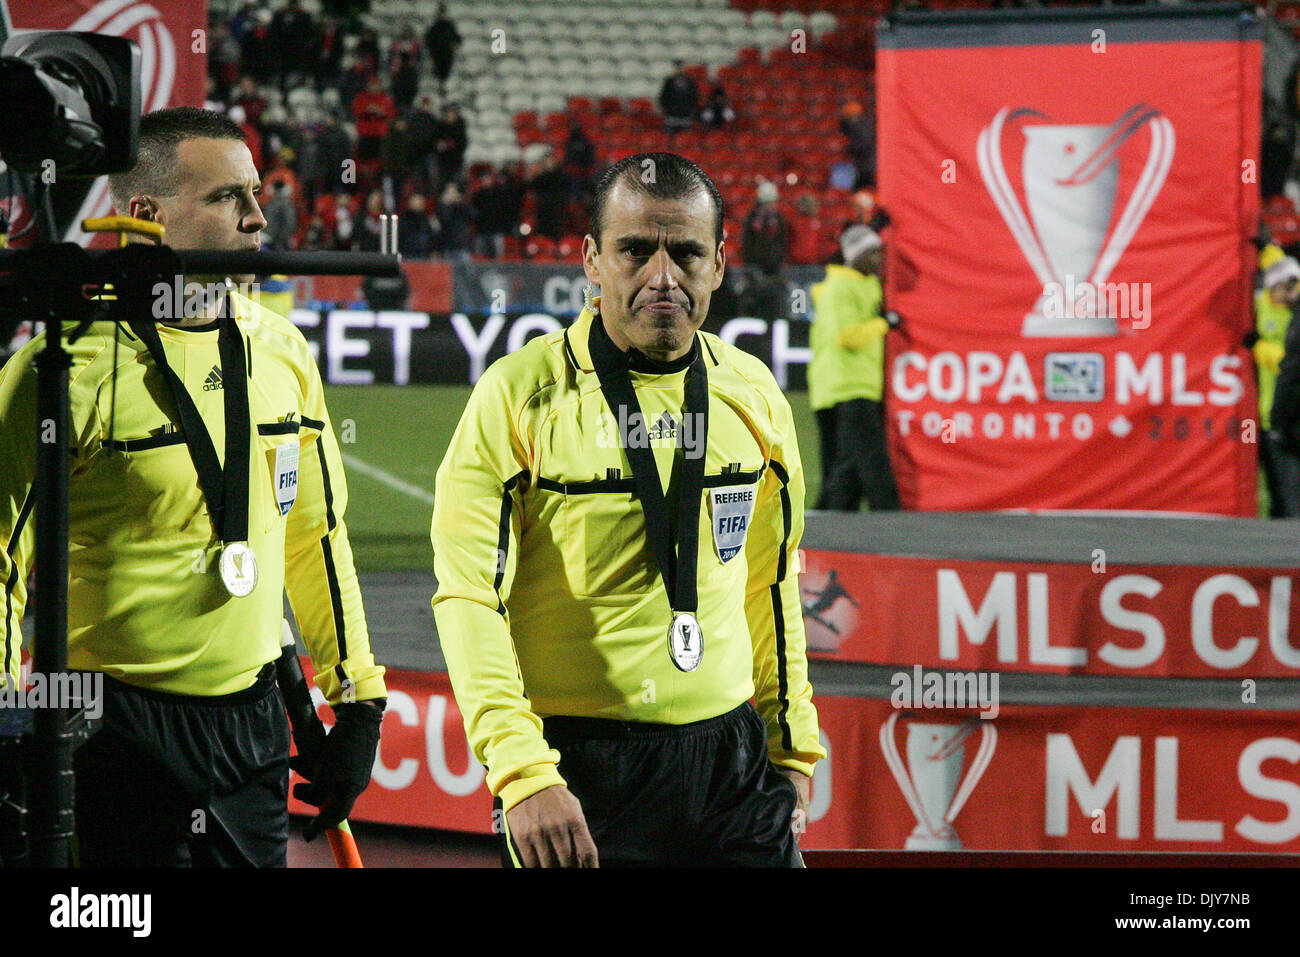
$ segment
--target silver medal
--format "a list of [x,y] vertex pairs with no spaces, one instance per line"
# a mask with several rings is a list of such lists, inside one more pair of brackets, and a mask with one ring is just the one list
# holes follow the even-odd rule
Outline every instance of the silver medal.
[[692,613],[680,613],[674,617],[668,636],[670,655],[675,666],[683,672],[692,672],[699,667],[703,653],[703,636],[699,623]]
[[255,556],[252,550],[244,543],[233,543],[225,546],[220,556],[220,569],[222,580],[230,594],[236,597],[244,597],[252,592],[258,582],[258,571]]

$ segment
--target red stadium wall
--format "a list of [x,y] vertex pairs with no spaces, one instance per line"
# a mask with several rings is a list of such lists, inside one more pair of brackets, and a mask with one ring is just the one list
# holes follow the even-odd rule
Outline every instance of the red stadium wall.
[[[823,739],[830,756],[816,771],[805,848],[867,848],[1102,851],[1113,850],[1300,852],[1300,787],[1293,781],[1300,754],[1293,714],[1273,711],[1215,712],[1118,707],[1004,706],[992,720],[982,720],[975,710],[926,715],[923,700],[905,711],[886,700],[817,696]],[[481,766],[469,756],[460,714],[446,674],[389,670],[389,706],[373,782],[353,809],[356,820],[485,833],[493,831],[492,807]],[[293,813],[313,814],[311,807],[291,800]]]
[[1255,515],[1257,416],[1253,366],[1240,341],[1249,328],[1257,217],[1261,71],[1258,25],[1235,10],[1195,7],[1172,12],[1064,9],[907,18],[880,27],[877,45],[881,201],[891,212],[886,297],[904,319],[901,335],[892,335],[887,360],[891,453],[905,508],[925,510],[1060,509],[1152,510],[1238,516]]

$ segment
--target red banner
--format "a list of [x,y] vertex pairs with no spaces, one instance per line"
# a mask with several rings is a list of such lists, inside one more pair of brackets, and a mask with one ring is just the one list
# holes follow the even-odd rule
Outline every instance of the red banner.
[[805,622],[810,652],[817,656],[876,664],[1022,672],[1222,678],[1300,678],[1300,595],[1292,597],[1300,581],[1295,569],[1181,566],[1130,566],[933,559],[805,550],[801,584],[805,594]]
[[1086,22],[1065,11],[1057,25],[1041,10],[1029,26],[1003,14],[1000,22],[903,23],[879,36],[878,79],[880,197],[891,214],[886,299],[903,317],[902,332],[890,337],[886,366],[891,454],[905,508],[928,510],[1049,509],[1148,510],[1243,516],[1256,514],[1256,386],[1250,354],[1240,343],[1249,328],[1257,206],[1262,47],[1234,12],[1133,21],[1098,10]]
[[[829,754],[814,778],[808,830],[800,842],[807,848],[1086,850],[1300,851],[1300,748],[1293,715],[1242,708],[1240,712],[1113,708],[1001,706],[995,719],[983,720],[973,711],[898,711],[888,701],[818,696],[823,742]],[[388,671],[389,706],[372,784],[359,800],[352,816],[359,820],[491,834],[492,810],[482,768],[469,756],[462,723],[446,674]],[[293,813],[312,814],[310,807],[291,800]]]
[[[142,108],[144,113],[172,106],[200,106],[204,105],[207,53],[207,0],[9,0],[8,5],[14,30],[65,30],[125,37],[135,42],[141,49]],[[111,234],[100,234],[93,242],[79,229],[82,219],[112,215],[112,209],[107,190],[107,177],[101,177],[88,184],[59,184],[58,191],[77,189],[81,198],[73,216],[59,222],[66,241],[105,247],[117,243]]]

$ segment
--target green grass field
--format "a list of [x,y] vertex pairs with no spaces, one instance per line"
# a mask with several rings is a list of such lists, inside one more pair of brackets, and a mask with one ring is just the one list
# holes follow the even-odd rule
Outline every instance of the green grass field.
[[[378,386],[326,388],[327,402],[345,459],[350,496],[346,519],[358,569],[365,572],[427,570],[433,568],[429,532],[436,472],[471,390],[470,386]],[[805,392],[788,395],[794,413],[807,486],[806,503],[814,503],[820,490],[821,467],[816,424]],[[1260,517],[1268,517],[1268,497],[1261,473],[1259,488]]]
[[[471,391],[470,386],[378,386],[326,388],[326,399],[347,468],[349,502],[345,518],[359,571],[432,570],[432,555],[429,534],[436,471]],[[820,488],[820,461],[815,420],[808,406],[807,393],[790,394],[807,482],[807,501],[814,502]]]

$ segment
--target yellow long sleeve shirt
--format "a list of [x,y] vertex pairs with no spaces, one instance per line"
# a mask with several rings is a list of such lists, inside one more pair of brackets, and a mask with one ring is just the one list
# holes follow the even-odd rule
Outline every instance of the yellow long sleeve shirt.
[[826,277],[811,287],[814,318],[810,330],[811,359],[807,372],[810,405],[815,411],[855,399],[882,400],[884,344],[882,338],[869,338],[861,348],[852,348],[844,342],[854,336],[844,334],[881,315],[884,294],[878,276],[864,274],[848,266],[831,264],[826,267]]
[[[602,396],[588,346],[593,318],[585,309],[570,329],[533,340],[523,349],[494,363],[478,381],[438,473],[431,534],[438,587],[432,603],[448,670],[475,756],[488,767],[488,786],[507,809],[546,787],[564,783],[557,769],[559,756],[543,739],[541,717],[567,715],[679,724],[715,717],[753,697],[767,726],[770,760],[809,774],[823,751],[808,677],[798,579],[804,484],[790,407],[763,363],[708,334],[699,334],[708,377],[709,416],[697,559],[698,617],[705,640],[700,668],[681,673],[670,660],[667,636],[673,612],[646,531],[619,425]],[[675,463],[692,440],[682,415],[686,372],[631,375],[667,498],[675,498]],[[737,524],[714,521],[728,511],[726,494],[753,489],[755,505],[741,548],[727,535]]]
[[[179,694],[213,697],[248,688],[264,664],[278,658],[285,589],[315,667],[317,684],[331,704],[386,696],[382,668],[374,663],[344,519],[348,495],[339,451],[326,409],[321,380],[304,337],[288,320],[235,296],[247,356],[251,432],[248,542],[258,561],[259,581],[251,595],[236,599],[225,589],[219,573],[221,543],[211,521],[170,392],[144,345],[124,327],[115,339],[113,324],[100,322],[70,347],[70,424],[69,667],[103,672],[131,685]],[[17,680],[27,576],[33,559],[32,486],[37,435],[35,356],[45,343],[42,333],[0,368],[0,620],[6,671]],[[224,383],[217,332],[158,327],[168,362],[186,385],[224,463]],[[293,495],[292,447],[299,453]]]

